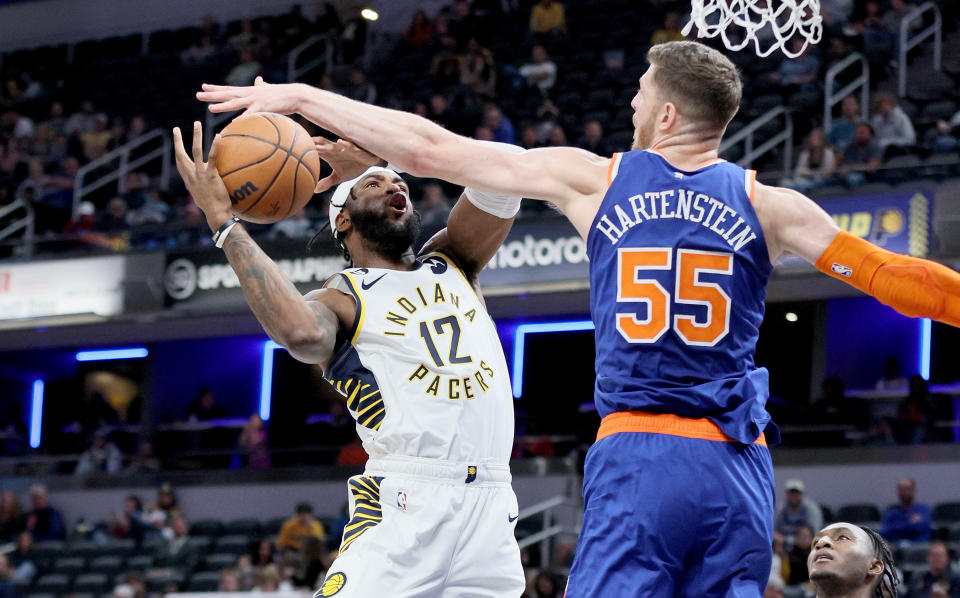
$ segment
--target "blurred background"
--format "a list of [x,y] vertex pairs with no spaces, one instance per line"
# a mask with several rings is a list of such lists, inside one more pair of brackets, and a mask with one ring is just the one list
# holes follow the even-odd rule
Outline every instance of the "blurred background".
[[[328,2],[277,0],[0,0],[0,516],[0,596],[157,596],[179,591],[305,591],[317,586],[336,551],[346,519],[344,481],[366,461],[350,416],[315,367],[303,365],[267,339],[243,300],[238,283],[173,168],[170,128],[202,120],[208,139],[232,117],[210,115],[193,97],[202,82],[303,81],[362,101],[413,111],[461,134],[531,147],[572,144],[605,156],[630,149],[632,99],[651,44],[680,39],[690,2],[666,0],[523,0]],[[908,319],[800,262],[786,259],[774,271],[755,361],[770,370],[770,410],[784,438],[773,450],[779,511],[769,596],[804,596],[809,527],[840,519],[875,525],[896,546],[908,596],[960,596],[960,331],[934,322]],[[761,181],[795,187],[816,199],[843,228],[893,251],[930,258],[954,268],[960,263],[960,5],[951,1],[822,0],[824,39],[795,59],[727,52],[744,73],[744,101],[722,144],[722,157],[758,170]],[[517,426],[512,466],[521,512],[518,529],[531,598],[559,597],[574,553],[583,457],[600,423],[592,401],[594,375],[585,245],[570,225],[545,203],[525,201],[508,240],[480,277],[513,377]],[[326,196],[317,196],[303,212],[277,224],[247,227],[304,293],[345,267],[330,241],[308,254],[305,244],[326,219]],[[413,198],[425,224],[421,242],[441,228],[461,189],[439,181],[410,178]]]

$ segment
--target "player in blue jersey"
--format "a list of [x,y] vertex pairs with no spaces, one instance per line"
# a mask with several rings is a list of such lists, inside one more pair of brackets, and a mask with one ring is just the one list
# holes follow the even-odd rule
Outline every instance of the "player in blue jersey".
[[764,291],[774,260],[790,251],[904,313],[960,325],[960,275],[942,265],[885,251],[840,229],[824,211],[799,192],[757,184],[755,173],[717,158],[720,141],[741,100],[742,84],[735,66],[719,52],[695,42],[671,42],[651,47],[648,68],[632,101],[635,134],[632,151],[606,158],[575,148],[543,148],[514,155],[452,133],[415,115],[371,106],[301,84],[243,87],[206,86],[198,96],[216,112],[244,109],[299,113],[418,176],[434,177],[494,192],[550,201],[564,213],[586,241],[590,258],[591,304],[597,339],[595,402],[604,421],[585,463],[583,527],[566,597],[760,597],[770,574],[774,489],[767,440],[778,437],[764,406],[768,396],[767,371],[754,365],[753,354],[764,307]]

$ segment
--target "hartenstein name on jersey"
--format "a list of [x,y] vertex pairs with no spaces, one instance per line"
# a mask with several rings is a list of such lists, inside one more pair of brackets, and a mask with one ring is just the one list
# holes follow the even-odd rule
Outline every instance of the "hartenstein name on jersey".
[[699,224],[721,236],[732,247],[737,251],[758,237],[751,227],[735,210],[719,200],[704,194],[681,188],[639,193],[617,203],[597,220],[596,225],[597,230],[603,233],[614,245],[631,228],[643,222],[664,219],[682,219]]
[[[415,319],[420,308],[441,305],[449,306],[460,312],[430,320],[424,320],[411,326],[412,334],[419,335],[428,349],[432,362],[419,364],[408,376],[408,382],[421,381],[424,386],[423,390],[426,394],[451,400],[474,399],[479,394],[488,391],[495,374],[489,363],[470,354],[463,354],[459,345],[461,335],[476,334],[469,329],[477,317],[477,308],[468,305],[466,300],[462,309],[460,297],[436,282],[432,289],[425,290],[418,286],[410,297],[400,295],[395,302],[397,308],[388,310],[384,317],[390,328],[382,333],[388,336],[406,336],[411,319]],[[474,370],[467,375],[440,374],[432,368],[450,368],[469,363]],[[440,336],[449,337],[449,349],[445,354],[440,351],[437,340]]]

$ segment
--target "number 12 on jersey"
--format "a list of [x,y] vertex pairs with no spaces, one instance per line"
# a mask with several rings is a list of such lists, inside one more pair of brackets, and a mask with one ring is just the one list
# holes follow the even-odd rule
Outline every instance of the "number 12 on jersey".
[[[700,323],[694,315],[674,314],[672,328],[685,344],[695,346],[714,346],[728,334],[731,304],[730,297],[717,283],[700,281],[701,273],[733,275],[733,255],[729,253],[687,249],[676,249],[676,280],[672,301],[678,304],[700,305],[706,307],[706,320]],[[652,248],[622,248],[618,250],[617,303],[637,302],[646,304],[646,319],[639,320],[636,313],[616,313],[616,328],[627,342],[648,344],[657,342],[671,325],[671,294],[655,279],[642,277],[643,271],[673,270],[673,248],[656,247]]]

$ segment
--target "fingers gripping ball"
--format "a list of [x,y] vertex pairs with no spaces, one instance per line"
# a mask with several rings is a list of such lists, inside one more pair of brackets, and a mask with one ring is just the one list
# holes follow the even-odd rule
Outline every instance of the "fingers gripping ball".
[[277,222],[299,211],[311,198],[320,174],[320,159],[314,143],[304,128],[288,117],[271,113],[255,113],[235,119],[221,133],[221,145],[216,160],[216,167],[226,186],[235,213],[244,220],[259,223]]

